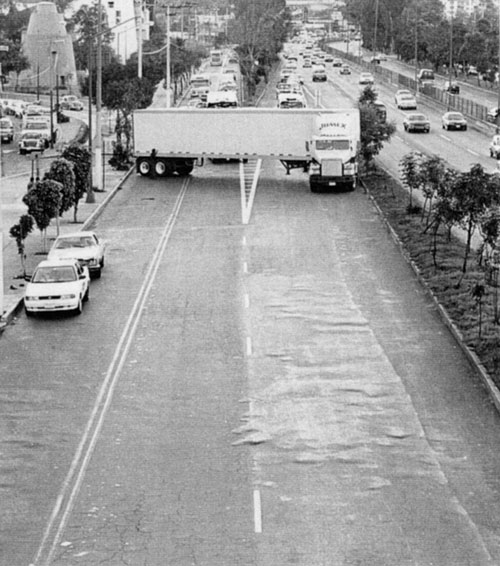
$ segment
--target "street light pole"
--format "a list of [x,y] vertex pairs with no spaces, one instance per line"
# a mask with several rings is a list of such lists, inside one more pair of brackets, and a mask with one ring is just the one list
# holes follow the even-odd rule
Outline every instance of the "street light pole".
[[453,75],[453,14],[451,14],[450,19],[450,44],[449,51],[450,49],[449,58],[449,74],[448,99],[447,108],[449,111],[451,104],[451,94]]
[[102,173],[102,164],[103,160],[102,151],[102,130],[101,132],[102,112],[102,1],[98,0],[97,45],[97,58],[96,99],[96,135],[94,147],[95,149],[95,170],[96,190],[101,191],[103,186]]
[[497,70],[498,82],[498,98],[497,105],[496,128],[496,134],[500,133],[500,0],[498,0],[497,4],[498,14],[498,25],[499,29],[498,30],[499,34],[498,47],[498,66]]
[[167,46],[166,51],[166,108],[170,108],[171,103],[170,99],[171,89],[171,81],[170,60],[171,56],[170,49],[170,7],[171,6],[167,5],[166,26],[167,26],[166,35],[166,42]]

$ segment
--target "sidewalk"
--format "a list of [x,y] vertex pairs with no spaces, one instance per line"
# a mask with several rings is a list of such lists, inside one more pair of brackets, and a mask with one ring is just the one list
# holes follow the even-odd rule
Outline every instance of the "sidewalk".
[[[0,332],[13,320],[22,306],[26,282],[22,276],[23,271],[15,240],[9,236],[10,228],[18,222],[20,216],[27,213],[27,209],[22,200],[32,173],[26,172],[0,178],[0,189],[2,193],[3,263],[4,294],[3,299],[3,312],[0,318]],[[95,202],[91,203],[86,202],[87,194],[79,201],[77,223],[73,222],[73,209],[68,210],[59,221],[60,234],[86,229],[94,220],[112,198],[132,169],[128,171],[116,171],[107,164],[109,156],[102,156],[105,162],[104,191],[94,192]],[[43,251],[43,241],[40,231],[35,227],[25,240],[26,264],[26,274],[31,274],[35,266],[46,257]],[[60,125],[62,141],[67,143],[73,139],[82,123],[76,116],[68,123]],[[57,152],[48,150],[40,162],[40,179],[45,171],[53,160],[45,157],[53,156],[57,158]],[[49,248],[56,235],[56,223],[54,218],[47,230],[47,247]],[[112,136],[102,140],[105,148],[111,148]]]

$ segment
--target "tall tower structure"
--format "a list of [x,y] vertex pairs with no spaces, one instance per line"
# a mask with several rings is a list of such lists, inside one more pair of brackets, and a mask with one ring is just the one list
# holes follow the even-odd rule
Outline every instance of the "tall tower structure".
[[31,15],[26,33],[23,38],[23,53],[28,59],[30,68],[19,75],[19,86],[39,87],[44,90],[58,86],[72,92],[78,92],[78,85],[72,40],[66,30],[63,14],[58,13],[56,6],[53,2],[39,2],[35,6]]

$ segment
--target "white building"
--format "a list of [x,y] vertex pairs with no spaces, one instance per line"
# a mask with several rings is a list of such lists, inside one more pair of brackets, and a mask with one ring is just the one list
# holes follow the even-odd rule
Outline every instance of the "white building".
[[448,19],[455,17],[459,14],[471,15],[478,10],[481,12],[484,7],[483,4],[484,4],[483,0],[441,0],[444,6],[445,14]]

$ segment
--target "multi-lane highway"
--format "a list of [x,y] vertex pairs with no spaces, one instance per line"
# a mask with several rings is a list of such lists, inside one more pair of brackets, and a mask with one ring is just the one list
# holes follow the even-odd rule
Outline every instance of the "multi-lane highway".
[[[297,169],[287,176],[279,163],[264,162],[248,224],[242,224],[238,164],[206,165],[189,178],[149,179],[132,175],[93,227],[109,243],[103,278],[92,283],[91,299],[80,317],[19,318],[0,338],[0,475],[1,479],[0,564],[52,565],[245,566],[294,565],[483,566],[500,563],[500,418],[472,370],[381,223],[368,198],[362,192],[315,195],[309,191],[307,176]],[[429,135],[399,134],[381,156],[390,163],[417,144],[445,148],[447,159],[466,165],[456,154],[474,132],[446,134],[453,141],[444,140],[429,110],[434,125]],[[329,68],[330,82],[313,86],[305,69],[305,88],[325,105],[352,104],[359,91],[356,74],[342,78]],[[382,97],[390,103],[390,89],[377,85]],[[389,119],[399,120],[400,113],[389,105]],[[272,90],[262,104],[276,105]]]

